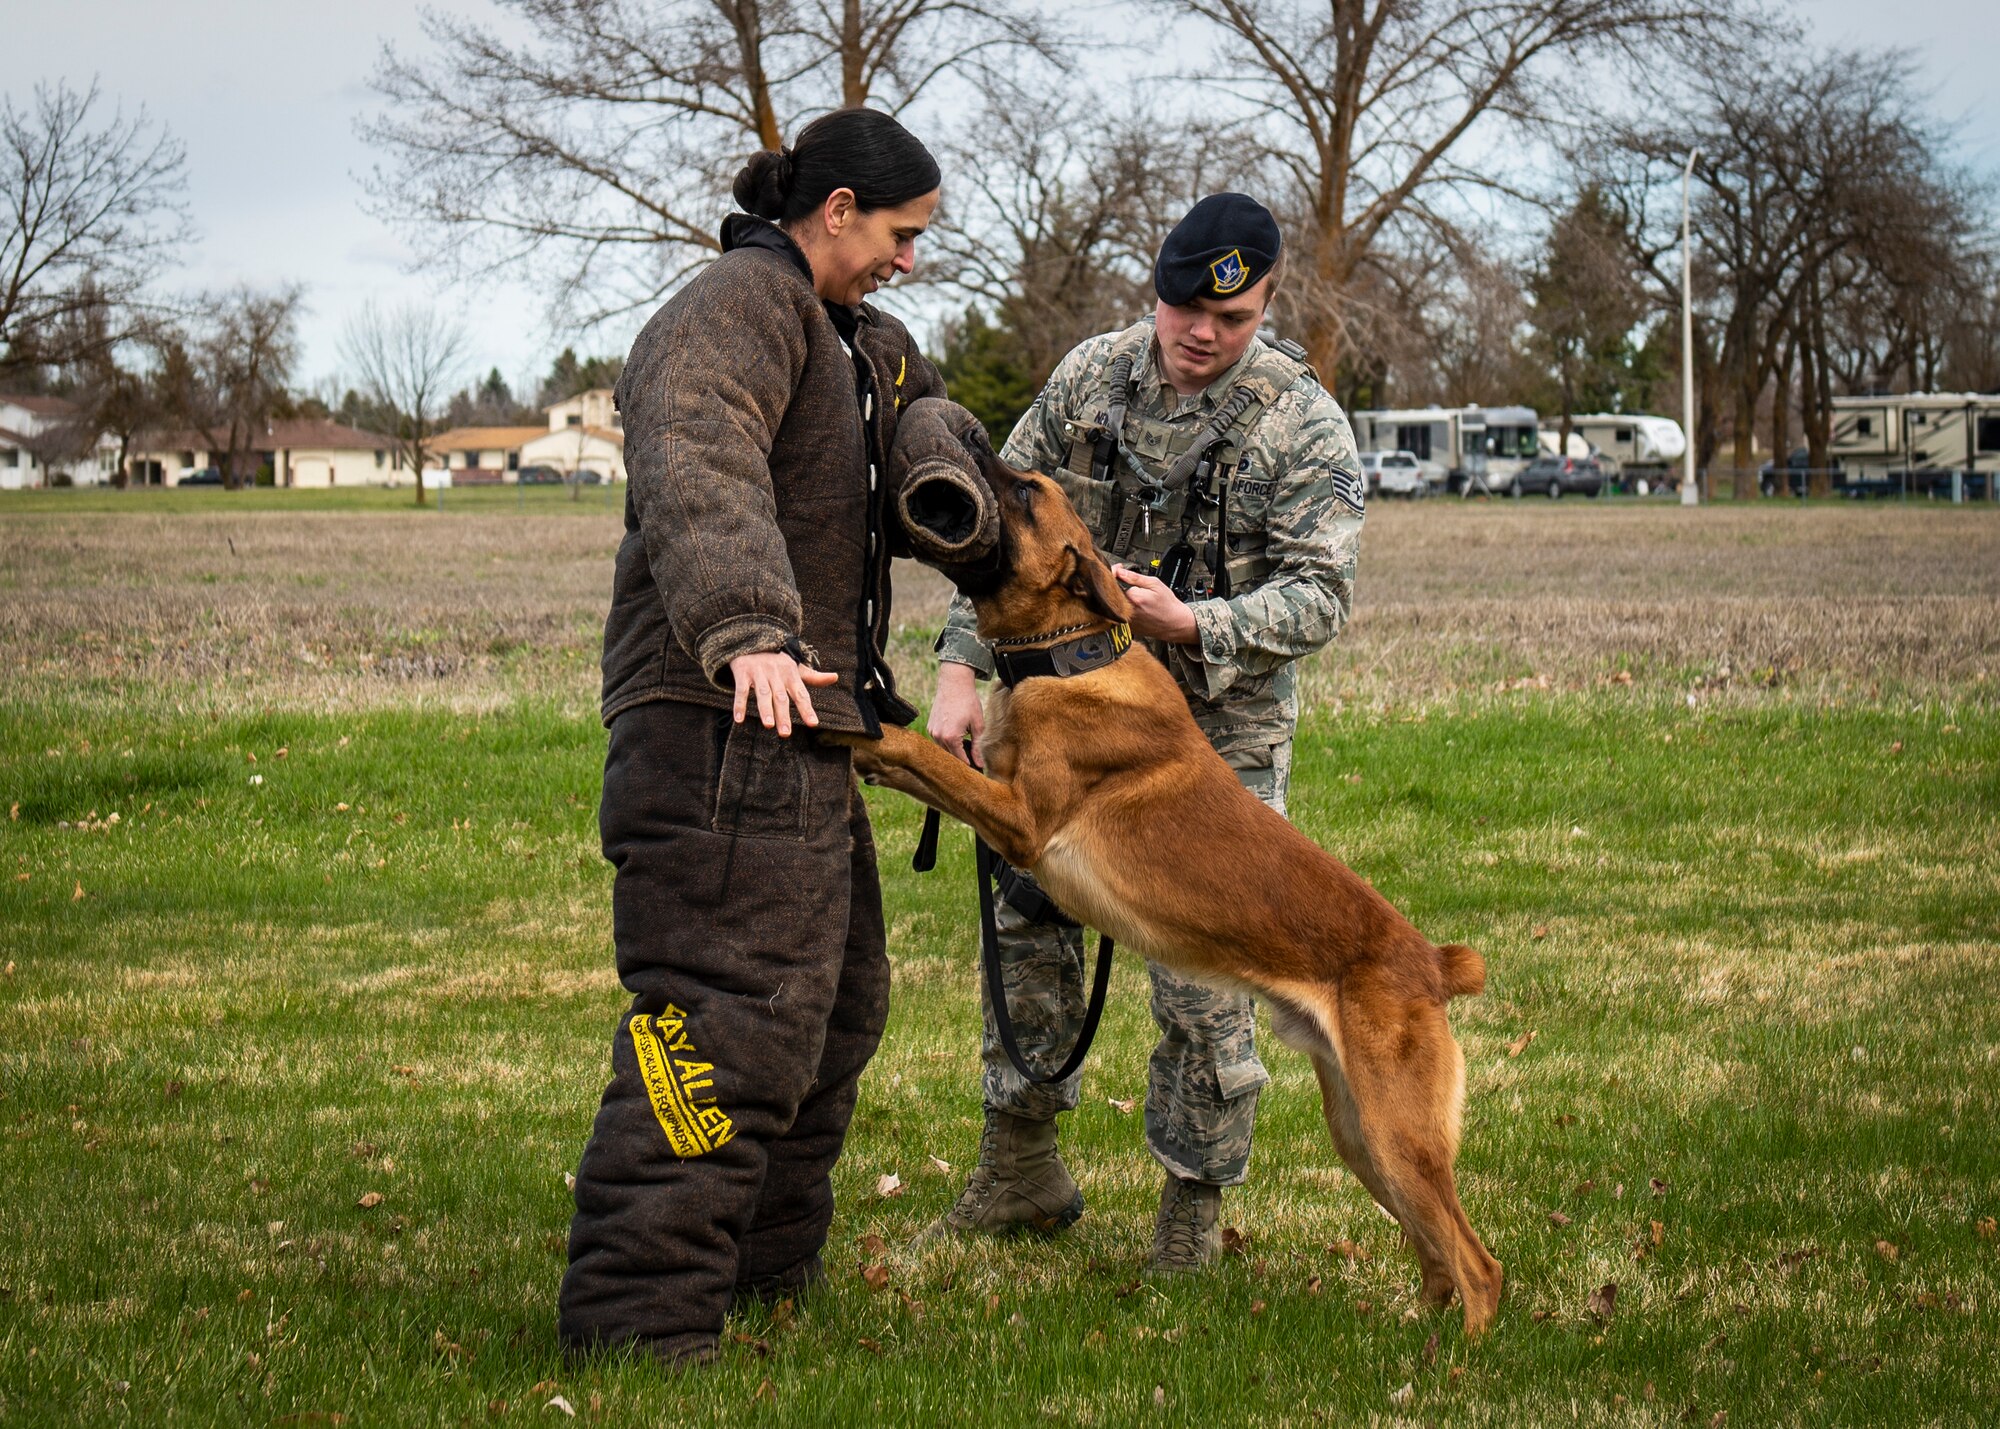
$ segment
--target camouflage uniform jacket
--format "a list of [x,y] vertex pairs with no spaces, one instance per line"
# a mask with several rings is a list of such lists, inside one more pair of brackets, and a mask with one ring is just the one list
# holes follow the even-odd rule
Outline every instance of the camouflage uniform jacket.
[[[1087,522],[1095,526],[1111,484],[1089,476],[1088,444],[1078,434],[1107,421],[1112,398],[1109,373],[1115,355],[1143,344],[1143,357],[1134,360],[1131,403],[1122,438],[1131,457],[1157,474],[1167,467],[1172,439],[1203,428],[1252,364],[1291,378],[1242,439],[1241,460],[1230,473],[1226,536],[1230,596],[1191,601],[1199,643],[1152,647],[1173,672],[1205,734],[1220,752],[1272,745],[1289,738],[1297,722],[1295,662],[1331,641],[1350,617],[1365,491],[1348,419],[1309,370],[1254,339],[1242,359],[1197,396],[1184,399],[1162,379],[1150,316],[1132,329],[1088,339],[1064,358],[1005,446],[1002,457],[1017,468],[1039,470],[1058,480]],[[935,647],[942,658],[992,675],[991,652],[978,640],[972,607],[962,596],[955,601]],[[1181,536],[1181,521],[1154,519],[1123,560],[1142,570]]]

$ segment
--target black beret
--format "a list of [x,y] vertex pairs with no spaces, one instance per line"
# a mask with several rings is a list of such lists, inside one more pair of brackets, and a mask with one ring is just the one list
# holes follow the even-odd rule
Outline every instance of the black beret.
[[1201,199],[1187,214],[1163,242],[1154,269],[1155,290],[1161,300],[1178,307],[1199,297],[1225,298],[1260,281],[1277,261],[1282,246],[1278,225],[1269,210],[1252,198],[1238,193],[1219,193]]

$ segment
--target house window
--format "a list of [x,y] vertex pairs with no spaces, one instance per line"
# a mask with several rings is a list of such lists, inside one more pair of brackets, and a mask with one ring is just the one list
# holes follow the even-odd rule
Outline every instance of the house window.
[[182,451],[180,454],[180,466],[184,469],[190,469],[195,465],[194,454],[192,451]]
[[0,465],[9,468],[17,468],[19,464],[19,450],[12,448],[0,450]]
[[519,451],[508,452],[506,464],[507,469],[511,471],[518,471],[520,456]]
[[580,427],[584,423],[581,414],[574,413],[566,415],[566,425],[569,427]]
[[2000,451],[2000,416],[1981,415],[1977,420],[1977,447],[1982,452],[1991,452]]
[[385,464],[385,453],[380,449],[376,449],[374,453],[374,461],[377,469],[383,468]]
[[1618,444],[1629,445],[1633,440],[1633,430],[1629,428],[1617,428],[1615,435],[1615,440]]
[[1855,433],[1859,437],[1869,437],[1873,435],[1873,425],[1872,418],[1864,416],[1856,419]]
[[1927,424],[1927,414],[1923,412],[1919,411],[1910,413],[1911,426],[1922,426]]

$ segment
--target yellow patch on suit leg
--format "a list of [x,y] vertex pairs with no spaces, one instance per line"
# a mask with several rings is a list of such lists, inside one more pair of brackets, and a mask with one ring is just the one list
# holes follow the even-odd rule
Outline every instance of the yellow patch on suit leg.
[[713,1088],[713,1064],[699,1059],[686,1034],[686,1013],[671,1004],[657,1018],[646,1013],[633,1016],[630,1025],[638,1067],[656,1117],[675,1155],[684,1159],[701,1156],[727,1143],[735,1135],[732,1120],[717,1106],[717,1097],[697,1095]]

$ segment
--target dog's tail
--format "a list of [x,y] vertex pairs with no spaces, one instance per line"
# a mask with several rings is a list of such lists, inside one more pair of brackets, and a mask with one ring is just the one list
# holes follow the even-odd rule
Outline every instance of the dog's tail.
[[1439,947],[1446,997],[1477,995],[1484,991],[1486,979],[1486,967],[1483,957],[1468,945],[1452,944]]

